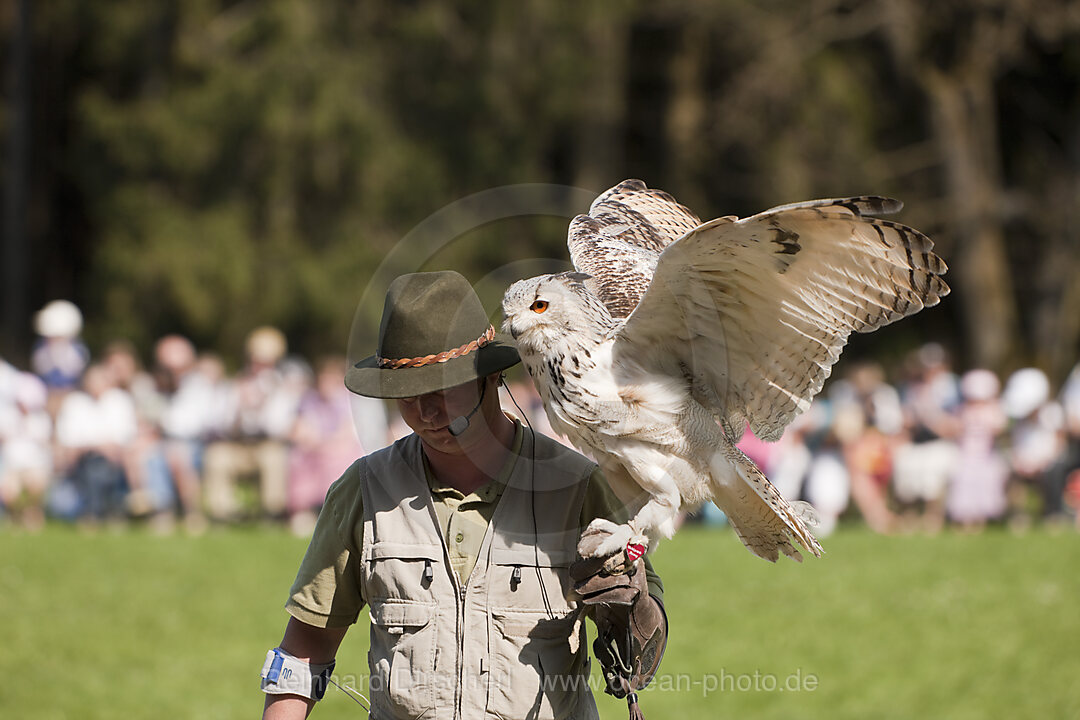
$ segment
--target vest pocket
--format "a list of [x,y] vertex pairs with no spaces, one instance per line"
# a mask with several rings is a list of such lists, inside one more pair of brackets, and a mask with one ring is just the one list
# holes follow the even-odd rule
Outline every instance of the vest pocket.
[[490,674],[488,682],[488,711],[496,717],[509,719],[527,717],[539,720],[557,720],[570,717],[577,707],[587,689],[587,678],[584,673],[586,652],[579,642],[582,626],[578,621],[581,614],[576,610],[565,611],[550,617],[545,610],[525,610],[517,608],[501,608],[491,610]]
[[372,670],[371,685],[372,701],[398,718],[421,718],[434,710],[435,627],[432,621],[436,607],[432,604],[399,599],[374,600],[370,605],[371,633],[370,661]]
[[503,596],[507,606],[515,606],[521,609],[537,609],[542,607],[542,598],[546,595],[553,611],[558,614],[564,614],[576,605],[577,597],[573,594],[569,567],[574,558],[573,552],[545,551],[537,558],[531,550],[514,550],[491,548],[487,582],[492,591],[500,594],[508,590],[509,594]]

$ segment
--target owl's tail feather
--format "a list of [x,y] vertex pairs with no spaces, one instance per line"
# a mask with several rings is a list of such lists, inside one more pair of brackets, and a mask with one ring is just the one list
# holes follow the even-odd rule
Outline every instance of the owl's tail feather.
[[817,513],[807,503],[799,502],[790,503],[780,494],[753,462],[733,445],[727,445],[724,449],[714,455],[711,462],[713,470],[713,499],[724,512],[739,538],[752,553],[774,563],[781,553],[801,563],[802,557],[795,544],[819,558],[824,550],[809,529],[816,524]]

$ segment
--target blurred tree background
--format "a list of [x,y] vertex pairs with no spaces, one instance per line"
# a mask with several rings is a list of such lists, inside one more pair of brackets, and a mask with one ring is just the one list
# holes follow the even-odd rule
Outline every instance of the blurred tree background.
[[[1,112],[4,206],[2,356],[21,363],[31,342],[31,313],[52,298],[67,297],[83,307],[92,349],[121,336],[145,349],[164,332],[179,331],[235,360],[246,331],[271,322],[285,330],[294,349],[308,354],[342,349],[360,300],[377,267],[403,236],[444,207],[472,194],[518,183],[548,183],[598,192],[628,176],[667,190],[703,217],[757,212],[773,205],[818,197],[887,193],[907,202],[901,220],[928,232],[949,264],[953,295],[939,308],[853,349],[855,353],[895,353],[928,339],[944,340],[962,363],[1003,371],[1035,363],[1059,380],[1078,357],[1080,333],[1080,3],[1064,0],[700,0],[594,2],[367,2],[284,0],[50,0],[9,0],[0,10],[4,82]],[[565,259],[565,217],[511,217],[477,229],[435,258],[478,281],[530,258]],[[408,270],[430,266],[430,257],[416,257]]]

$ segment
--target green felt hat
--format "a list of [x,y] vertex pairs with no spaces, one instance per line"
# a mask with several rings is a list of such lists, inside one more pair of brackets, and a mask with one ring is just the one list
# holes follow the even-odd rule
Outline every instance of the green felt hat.
[[521,361],[516,348],[509,337],[495,331],[479,298],[470,284],[462,275],[452,271],[405,274],[392,281],[387,293],[379,333],[377,353],[357,363],[347,371],[345,381],[347,388],[356,394],[378,398],[406,398],[447,389],[510,367]]

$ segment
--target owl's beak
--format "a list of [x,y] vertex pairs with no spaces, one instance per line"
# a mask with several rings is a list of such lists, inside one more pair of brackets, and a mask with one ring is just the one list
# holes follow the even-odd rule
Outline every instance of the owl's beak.
[[518,337],[518,333],[513,325],[512,318],[508,317],[504,317],[502,325],[502,332],[510,335],[516,341]]

